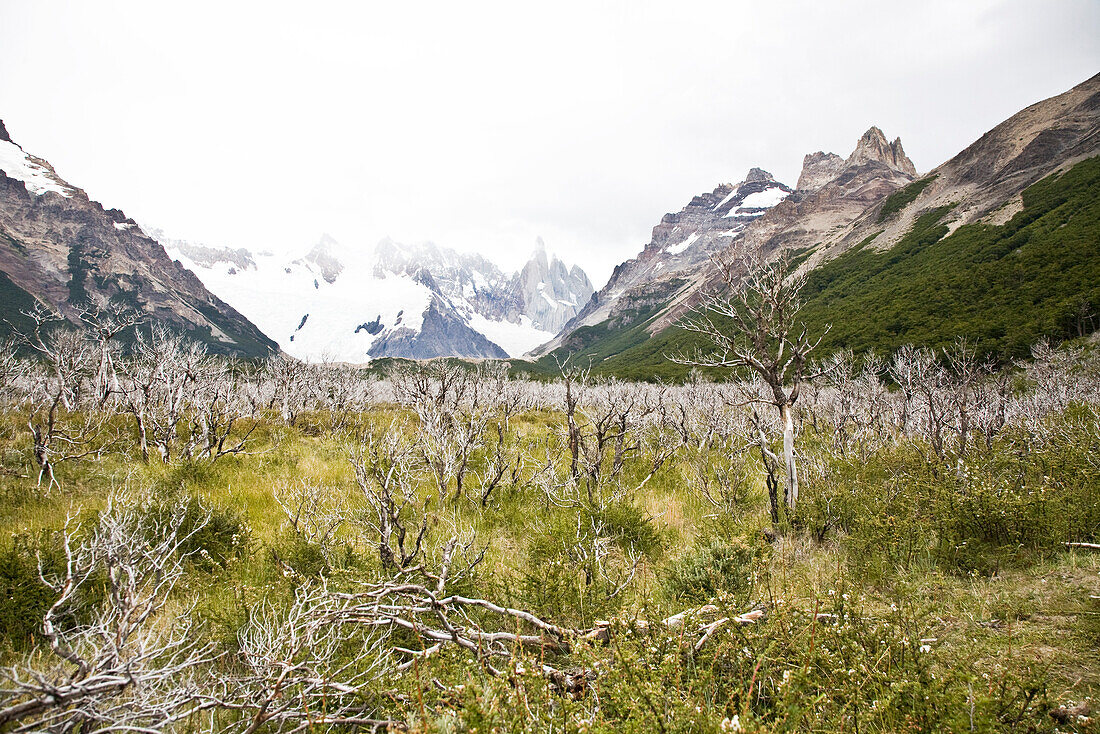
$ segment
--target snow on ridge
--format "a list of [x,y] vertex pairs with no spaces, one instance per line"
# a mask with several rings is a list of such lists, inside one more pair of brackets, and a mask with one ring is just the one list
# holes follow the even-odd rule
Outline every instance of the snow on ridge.
[[730,193],[718,204],[712,209],[718,210],[736,196],[740,187],[734,186]]
[[0,141],[0,168],[10,177],[23,181],[29,192],[40,195],[48,191],[53,191],[67,198],[72,196],[74,189],[63,185],[47,168],[32,161],[29,155],[24,152],[20,146],[8,141]]
[[257,263],[257,268],[230,273],[228,269],[200,267],[180,252],[172,251],[172,256],[197,275],[206,287],[228,302],[292,356],[306,360],[324,357],[352,363],[369,362],[367,352],[377,338],[362,327],[378,318],[384,329],[405,328],[419,331],[433,295],[427,288],[409,278],[392,275],[382,278],[369,277],[369,284],[354,278],[342,278],[321,288],[321,281],[309,266],[278,260]]
[[761,208],[769,208],[777,204],[786,198],[789,194],[778,187],[747,195],[739,206],[737,210]]

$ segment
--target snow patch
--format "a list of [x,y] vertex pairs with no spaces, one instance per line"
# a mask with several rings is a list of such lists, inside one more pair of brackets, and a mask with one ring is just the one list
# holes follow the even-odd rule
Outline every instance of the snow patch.
[[6,141],[0,141],[0,168],[10,177],[23,181],[29,192],[40,195],[48,191],[53,191],[65,197],[71,197],[74,190],[62,184],[47,168],[32,161],[28,155],[16,144]]
[[767,190],[747,195],[737,209],[769,208],[777,204],[783,200],[789,195],[786,192],[778,188],[771,188]]
[[715,211],[719,209],[731,200],[737,195],[738,191],[738,187],[734,187],[728,195],[718,204],[714,207]]
[[519,357],[540,345],[550,341],[555,337],[553,333],[541,330],[532,325],[529,317],[521,317],[521,323],[517,324],[507,321],[497,321],[488,319],[477,313],[471,315],[468,325],[502,348],[511,357]]
[[[308,268],[292,268],[275,259],[262,259],[256,269],[240,270],[231,275],[227,270],[202,268],[176,249],[169,253],[199,277],[207,288],[234,307],[295,358],[316,360],[321,356],[353,363],[369,362],[367,353],[377,336],[357,327],[378,317],[386,331],[395,327],[399,313],[403,311],[400,326],[419,331],[423,325],[423,315],[430,303],[433,294],[427,288],[409,278],[389,275],[383,278],[342,278],[322,289],[314,288],[314,276]],[[309,319],[302,325],[302,313],[310,313]]]
[[122,231],[128,230],[134,227],[134,223],[128,223],[125,222],[121,223],[114,223],[114,227],[119,230],[124,230]]
[[688,249],[699,237],[698,232],[694,232],[680,243],[675,245],[666,247],[665,250],[670,254],[676,255],[681,253]]

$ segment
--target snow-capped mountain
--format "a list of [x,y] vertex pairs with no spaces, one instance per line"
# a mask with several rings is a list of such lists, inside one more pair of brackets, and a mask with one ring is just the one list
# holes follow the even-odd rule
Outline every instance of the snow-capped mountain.
[[193,271],[207,286],[250,317],[289,354],[301,358],[362,362],[381,357],[430,358],[436,357],[499,358],[518,356],[553,338],[561,326],[576,315],[593,293],[592,285],[580,267],[569,269],[556,258],[548,260],[542,242],[529,263],[517,273],[508,274],[480,255],[459,253],[430,243],[408,246],[386,239],[365,252],[346,248],[325,234],[303,257],[282,259],[266,252],[254,253],[241,249],[215,248],[169,239],[158,230],[153,230],[171,256]]

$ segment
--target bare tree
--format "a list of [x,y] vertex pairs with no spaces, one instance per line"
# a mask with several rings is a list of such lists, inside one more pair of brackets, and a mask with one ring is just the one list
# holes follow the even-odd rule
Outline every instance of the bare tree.
[[57,485],[54,469],[60,462],[82,458],[105,449],[105,431],[109,428],[108,415],[87,400],[93,389],[93,379],[97,366],[94,343],[83,333],[68,327],[59,317],[40,305],[25,314],[33,324],[30,333],[22,334],[22,341],[36,356],[35,360],[23,363],[25,391],[22,397],[29,413],[27,425],[32,437],[34,460],[39,469],[38,484],[47,478],[49,489]]
[[138,444],[144,462],[149,460],[151,444],[156,448],[162,461],[166,463],[174,456],[181,438],[179,428],[193,405],[195,388],[204,370],[211,367],[204,348],[158,324],[152,327],[148,336],[139,335],[133,356],[124,370],[125,401],[126,409],[134,418]]
[[[121,494],[111,495],[95,529],[81,538],[71,517],[64,533],[64,568],[57,576],[42,569],[42,579],[57,596],[43,618],[43,630],[53,659],[31,659],[24,665],[3,670],[7,683],[0,692],[0,726],[13,725],[16,731],[148,731],[161,729],[192,714],[198,708],[195,672],[214,658],[212,645],[201,643],[193,632],[190,609],[171,614],[162,610],[184,570],[184,546],[205,525],[206,517],[182,531],[179,526],[188,509],[183,501],[161,520],[141,503]],[[76,616],[79,621],[62,618],[89,601],[86,596],[93,586],[102,588],[104,601]]]
[[284,611],[263,603],[238,635],[240,670],[218,674],[212,692],[204,695],[206,705],[240,713],[241,719],[224,728],[226,732],[297,731],[339,726],[374,731],[402,728],[399,723],[379,716],[379,704],[372,705],[366,695],[370,684],[392,671],[392,654],[386,643],[388,634],[385,628],[347,623],[347,603],[329,592],[323,584],[299,589],[292,605]]
[[99,357],[99,364],[94,381],[94,388],[101,406],[113,397],[121,393],[116,371],[116,363],[119,351],[118,337],[144,320],[144,316],[128,308],[112,306],[102,309],[91,305],[79,314],[79,318],[93,337],[98,347]]
[[402,366],[392,372],[390,378],[398,401],[415,411],[419,420],[417,444],[422,462],[433,471],[441,501],[449,495],[456,501],[463,496],[465,478],[470,469],[474,454],[482,445],[495,402],[491,369],[481,364],[472,370],[466,366],[438,359],[425,365]]
[[[249,399],[248,385],[255,377],[247,367],[234,365],[222,359],[212,359],[207,361],[195,373],[196,377],[191,399],[190,430],[183,454],[187,458],[198,457],[214,461],[224,456],[245,453],[250,438],[260,423],[255,421],[258,405]],[[243,423],[247,426],[243,430],[233,431]]]
[[285,483],[276,487],[274,494],[275,499],[285,514],[290,529],[308,542],[317,546],[328,557],[332,548],[336,532],[351,519],[351,512],[337,492],[329,487],[303,480],[296,483]]
[[800,305],[799,293],[804,282],[804,276],[790,274],[787,259],[781,258],[766,264],[744,259],[717,261],[728,290],[727,294],[710,293],[680,325],[687,330],[701,335],[713,345],[711,351],[672,356],[673,361],[700,367],[722,367],[748,371],[758,376],[770,391],[769,401],[778,410],[783,434],[783,458],[786,471],[785,497],[788,508],[793,510],[797,503],[799,487],[794,447],[795,429],[794,406],[798,399],[802,382],[813,377],[808,368],[808,358],[824,335],[814,340],[809,337],[805,326],[796,321]]
[[296,423],[299,415],[309,407],[316,386],[315,371],[311,365],[280,354],[266,361],[267,376],[272,386],[269,408],[278,408],[281,417],[287,425],[293,427]]
[[375,537],[382,566],[388,571],[404,569],[414,565],[421,553],[424,539],[428,529],[428,515],[423,509],[417,514],[418,501],[416,490],[415,464],[417,456],[415,444],[408,438],[413,429],[403,422],[394,421],[380,437],[368,432],[351,458],[357,483],[372,510],[366,521]]

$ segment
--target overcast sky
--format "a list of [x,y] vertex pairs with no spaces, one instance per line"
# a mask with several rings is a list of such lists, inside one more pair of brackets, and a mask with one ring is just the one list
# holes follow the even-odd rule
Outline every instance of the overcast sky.
[[105,204],[190,241],[281,251],[305,249],[326,231],[348,246],[367,246],[383,236],[479,251],[512,269],[522,263],[541,234],[549,249],[584,267],[599,285],[615,264],[638,253],[663,212],[679,210],[694,194],[743,178],[748,168],[759,165],[793,186],[806,153],[822,149],[847,155],[870,124],[900,138],[919,171],[930,169],[1024,106],[1063,91],[1100,71],[1100,1],[1008,0],[893,2],[519,2],[252,3],[60,2],[0,0],[0,115],[16,143],[52,162],[61,176]]

